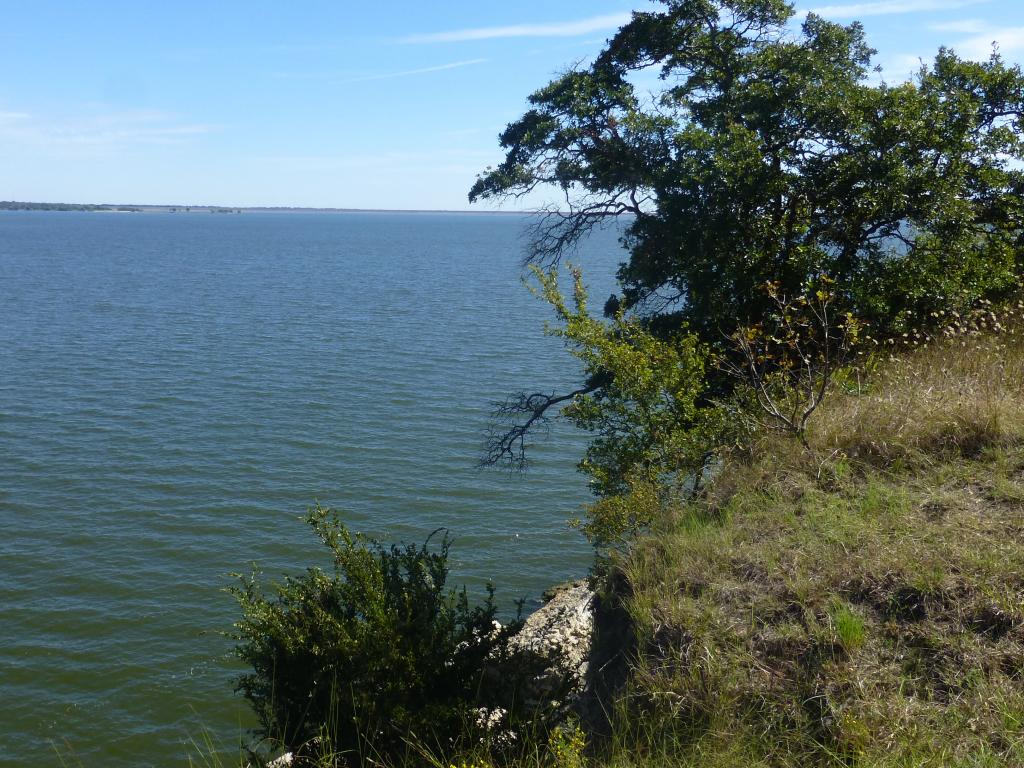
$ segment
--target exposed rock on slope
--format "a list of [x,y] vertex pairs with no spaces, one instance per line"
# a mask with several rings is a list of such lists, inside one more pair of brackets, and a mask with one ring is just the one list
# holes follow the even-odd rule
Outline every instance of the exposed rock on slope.
[[583,691],[586,683],[594,622],[595,595],[583,580],[559,589],[546,604],[527,619],[522,629],[509,641],[509,649],[514,656],[525,657],[524,662],[535,665],[536,671],[526,685],[527,695],[535,699],[549,702],[553,698],[559,700],[559,705],[568,705],[575,701]]

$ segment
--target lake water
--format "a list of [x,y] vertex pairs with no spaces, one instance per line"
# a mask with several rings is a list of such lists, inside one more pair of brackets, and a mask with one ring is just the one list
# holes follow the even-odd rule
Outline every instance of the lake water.
[[[536,447],[532,471],[519,475],[474,469],[492,401],[517,388],[553,389],[573,381],[574,364],[557,340],[540,335],[548,310],[520,284],[524,218],[504,215],[388,214],[102,214],[10,212],[0,218],[0,765],[183,766],[206,731],[221,747],[235,745],[253,723],[231,680],[240,672],[223,634],[237,617],[228,574],[258,564],[273,578],[324,559],[300,518],[314,501],[340,509],[352,527],[387,539],[420,540],[440,525],[453,530],[453,582],[496,581],[502,607],[585,570],[590,556],[584,541],[564,523],[589,499],[584,479],[573,470],[584,439],[562,428]],[[590,275],[597,309],[609,292],[620,251],[613,232],[592,236],[576,259]]]

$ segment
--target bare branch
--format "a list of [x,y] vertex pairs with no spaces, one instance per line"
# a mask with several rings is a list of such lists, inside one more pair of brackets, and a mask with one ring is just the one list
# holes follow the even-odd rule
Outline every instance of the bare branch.
[[586,198],[574,200],[570,198],[570,190],[565,190],[567,210],[553,205],[538,212],[539,216],[529,227],[529,242],[526,263],[537,264],[546,268],[557,265],[562,257],[569,252],[596,227],[613,218],[623,215],[639,215],[652,198],[635,187],[615,194],[610,198],[597,200]]
[[[527,468],[526,445],[527,436],[541,426],[547,427],[551,418],[549,414],[552,408],[580,396],[596,391],[605,383],[592,378],[584,386],[563,395],[521,392],[510,396],[502,403],[497,403],[493,416],[493,422],[486,439],[484,454],[478,463],[479,467],[505,465],[510,469],[521,471]],[[499,426],[510,421],[512,426]]]

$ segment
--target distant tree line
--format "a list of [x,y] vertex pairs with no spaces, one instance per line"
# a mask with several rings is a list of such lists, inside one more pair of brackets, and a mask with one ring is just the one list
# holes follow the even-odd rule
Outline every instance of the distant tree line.
[[0,210],[27,210],[50,211],[127,211],[136,212],[142,210],[137,207],[88,204],[46,203],[9,201],[0,201]]

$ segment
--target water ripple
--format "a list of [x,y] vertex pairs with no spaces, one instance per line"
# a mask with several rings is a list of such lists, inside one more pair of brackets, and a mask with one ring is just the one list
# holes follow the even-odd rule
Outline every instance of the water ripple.
[[[438,526],[454,534],[453,577],[476,587],[493,578],[505,607],[587,567],[587,547],[564,524],[588,498],[584,482],[572,469],[583,443],[578,435],[557,433],[537,448],[535,470],[521,477],[473,469],[492,402],[517,387],[555,387],[572,379],[559,343],[539,335],[546,311],[519,284],[521,220],[508,216],[336,215],[171,215],[109,216],[18,212],[0,214],[0,600],[5,621],[0,622],[0,762],[54,764],[53,740],[70,764],[183,765],[186,743],[208,727],[219,741],[231,745],[252,721],[230,683],[239,671],[223,634],[238,616],[225,586],[254,560],[273,576],[323,560],[300,517],[315,500],[337,507],[354,527],[382,537],[421,541]],[[613,232],[589,242],[577,260],[603,278],[592,294],[605,296],[618,251]]]

